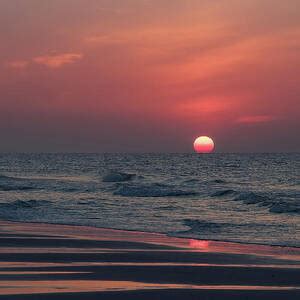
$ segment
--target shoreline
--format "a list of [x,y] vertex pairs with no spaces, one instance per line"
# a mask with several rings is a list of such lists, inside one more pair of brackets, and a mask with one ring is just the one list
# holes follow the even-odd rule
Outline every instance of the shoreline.
[[180,235],[180,234],[177,235],[164,232],[159,232],[147,231],[131,229],[126,229],[110,227],[100,227],[89,225],[74,224],[66,223],[43,222],[37,221],[32,221],[28,222],[24,221],[20,221],[0,219],[0,227],[1,223],[10,222],[10,223],[33,224],[53,225],[64,226],[85,227],[96,228],[96,229],[121,231],[128,232],[134,232],[148,234],[153,234],[164,235],[168,237],[173,238],[184,239],[203,240],[211,242],[220,243],[237,244],[246,246],[247,245],[251,246],[274,247],[283,248],[296,249],[300,250],[300,246],[295,246],[276,244],[259,243],[251,242],[236,241],[216,239],[203,239],[196,237]]
[[0,299],[10,300],[63,299],[127,299],[242,299],[248,297],[252,299],[297,299],[300,295],[300,249],[294,248],[224,242],[171,237],[164,234],[99,228],[94,227],[40,223],[28,223],[0,221]]

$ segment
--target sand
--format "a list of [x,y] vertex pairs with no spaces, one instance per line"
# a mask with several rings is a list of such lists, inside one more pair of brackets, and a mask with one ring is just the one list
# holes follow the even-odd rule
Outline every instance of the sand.
[[300,299],[300,248],[277,247],[175,238],[160,234],[76,226],[29,223],[8,222],[0,221],[0,299],[105,299],[276,299]]

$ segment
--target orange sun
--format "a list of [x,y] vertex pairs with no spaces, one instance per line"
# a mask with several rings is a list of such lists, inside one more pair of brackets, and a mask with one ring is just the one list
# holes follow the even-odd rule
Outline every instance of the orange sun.
[[205,136],[201,136],[197,138],[196,139],[194,142],[194,150],[198,153],[211,153],[214,149],[214,144],[213,140],[209,137]]

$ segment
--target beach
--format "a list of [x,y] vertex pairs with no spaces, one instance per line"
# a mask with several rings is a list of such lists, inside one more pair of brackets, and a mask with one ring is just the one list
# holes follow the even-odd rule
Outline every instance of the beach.
[[280,247],[211,241],[172,237],[162,234],[78,226],[36,223],[27,223],[0,221],[0,299],[145,299],[297,299],[300,295],[300,248]]
[[300,83],[300,0],[281,1],[277,0],[165,0],[161,1],[139,0],[0,0],[0,139],[0,300],[127,300],[277,300],[300,300]]

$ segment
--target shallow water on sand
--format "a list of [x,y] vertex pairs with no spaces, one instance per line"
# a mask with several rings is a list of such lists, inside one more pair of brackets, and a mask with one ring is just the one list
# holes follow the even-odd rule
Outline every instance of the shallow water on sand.
[[253,243],[300,246],[300,173],[299,168],[300,154],[211,154],[207,155],[185,154],[1,154],[0,158],[0,219],[4,220],[44,222],[85,225],[155,232],[164,232],[172,235],[217,240],[222,240]]

